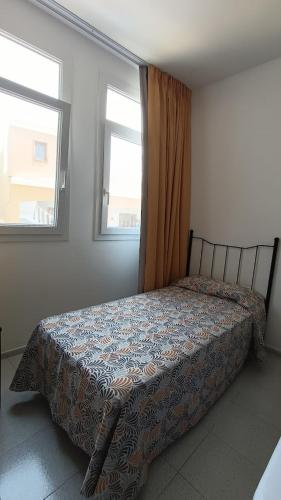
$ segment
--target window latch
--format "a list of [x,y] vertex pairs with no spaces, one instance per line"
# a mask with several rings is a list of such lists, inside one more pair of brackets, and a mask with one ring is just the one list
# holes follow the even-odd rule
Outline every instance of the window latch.
[[107,191],[104,187],[103,191],[103,195],[107,197],[107,205],[109,205],[109,198],[110,194],[109,191]]
[[60,191],[61,189],[61,191],[65,189],[66,185],[66,172],[65,170],[61,172]]

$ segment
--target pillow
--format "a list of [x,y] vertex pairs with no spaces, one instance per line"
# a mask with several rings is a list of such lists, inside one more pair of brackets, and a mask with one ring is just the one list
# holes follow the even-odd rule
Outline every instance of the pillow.
[[187,289],[195,292],[218,297],[222,299],[233,301],[249,311],[251,315],[253,323],[253,333],[256,352],[259,358],[263,356],[264,337],[266,321],[266,315],[264,298],[256,292],[236,284],[232,284],[199,275],[182,278],[173,284],[173,286]]

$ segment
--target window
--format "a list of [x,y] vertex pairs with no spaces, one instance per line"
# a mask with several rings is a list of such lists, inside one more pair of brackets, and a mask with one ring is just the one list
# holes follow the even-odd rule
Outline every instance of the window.
[[106,115],[104,137],[104,162],[102,208],[101,223],[101,233],[105,235],[139,235],[141,219],[141,116],[140,103],[111,86],[107,86],[106,93]]
[[47,55],[5,34],[0,34],[0,156],[0,237],[16,237],[22,235],[62,235],[65,227],[66,183],[70,105],[60,99],[61,63]]
[[47,161],[47,143],[35,141],[35,160],[38,161],[44,162]]
[[108,87],[107,90],[106,117],[107,120],[118,123],[127,127],[134,130],[141,131],[141,114],[140,103]]

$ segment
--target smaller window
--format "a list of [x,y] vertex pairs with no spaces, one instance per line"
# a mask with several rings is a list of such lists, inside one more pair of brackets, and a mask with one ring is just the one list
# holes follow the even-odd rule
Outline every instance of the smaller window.
[[106,114],[104,140],[104,159],[103,190],[101,222],[101,234],[108,235],[138,236],[140,232],[141,216],[141,116],[140,103],[128,96],[108,86],[106,97]]
[[46,162],[47,160],[47,143],[35,141],[35,149],[34,147],[35,155],[35,160],[41,162]]

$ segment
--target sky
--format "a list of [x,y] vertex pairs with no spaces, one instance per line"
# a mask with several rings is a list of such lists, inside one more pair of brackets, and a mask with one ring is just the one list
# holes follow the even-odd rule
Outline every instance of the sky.
[[141,146],[123,140],[112,135],[111,142],[111,165],[110,176],[109,191],[111,195],[125,197],[140,199],[141,195]]
[[0,76],[53,97],[59,98],[60,73],[60,63],[40,54],[41,53],[35,51],[0,34]]

